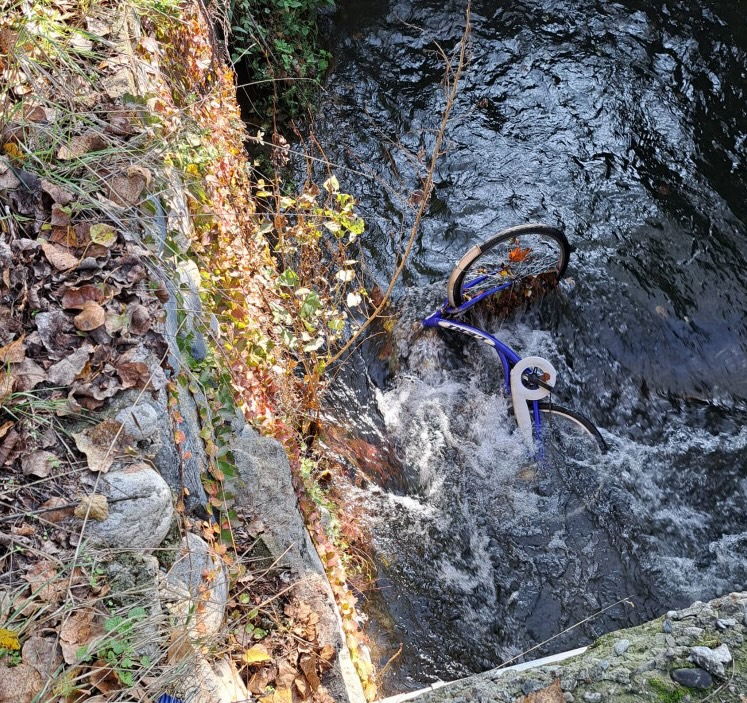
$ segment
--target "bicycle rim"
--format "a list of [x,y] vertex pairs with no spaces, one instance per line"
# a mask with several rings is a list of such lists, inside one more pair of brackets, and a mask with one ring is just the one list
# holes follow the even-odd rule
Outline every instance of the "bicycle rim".
[[488,290],[502,286],[514,296],[529,297],[536,291],[540,292],[555,285],[564,272],[568,262],[570,247],[562,231],[549,225],[531,224],[507,229],[472,249],[458,262],[449,280],[448,287],[449,304],[454,308]]
[[558,405],[540,404],[541,434],[541,457],[539,470],[544,479],[555,486],[549,490],[573,494],[573,500],[567,500],[563,511],[568,518],[582,510],[596,511],[600,503],[606,499],[607,477],[603,456],[607,448],[604,440],[597,429],[589,420],[575,412]]

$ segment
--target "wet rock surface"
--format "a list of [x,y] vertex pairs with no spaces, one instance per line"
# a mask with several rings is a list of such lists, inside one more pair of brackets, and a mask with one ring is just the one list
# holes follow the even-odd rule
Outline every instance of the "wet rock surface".
[[[429,703],[488,700],[504,703],[530,703],[529,695],[537,695],[558,681],[565,701],[632,703],[642,701],[689,700],[700,691],[711,693],[719,689],[717,701],[742,703],[747,686],[747,663],[746,625],[747,592],[730,594],[707,603],[698,602],[687,608],[670,612],[664,617],[633,628],[603,636],[582,654],[567,660],[521,671],[496,669],[419,693],[406,699]],[[734,620],[734,624],[725,629],[717,624],[724,619]],[[699,629],[698,644],[693,644],[693,631]],[[671,623],[670,634],[663,631],[664,622]],[[620,642],[627,642],[628,646],[619,654]],[[387,702],[395,703],[405,697],[391,697]]]

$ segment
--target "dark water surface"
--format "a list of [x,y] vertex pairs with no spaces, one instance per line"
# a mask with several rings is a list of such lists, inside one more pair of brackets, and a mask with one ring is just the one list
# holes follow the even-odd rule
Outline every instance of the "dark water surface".
[[[602,632],[652,617],[676,605],[747,587],[747,429],[747,236],[746,163],[747,15],[739,2],[489,2],[473,2],[470,56],[435,178],[435,190],[394,303],[398,319],[392,352],[376,340],[336,389],[329,412],[396,465],[357,497],[377,553],[380,591],[369,601],[370,628],[380,665],[404,642],[404,651],[387,670],[390,693],[490,668],[627,596],[635,607],[620,605],[534,651],[530,658],[579,645]],[[330,39],[337,62],[314,130],[344,189],[355,194],[368,225],[366,259],[373,276],[385,284],[410,230],[421,181],[444,107],[443,64],[433,42],[454,53],[464,27],[464,5],[456,2],[369,2],[341,0]],[[565,397],[603,429],[613,451],[603,461],[576,469],[598,490],[579,509],[578,487],[561,481],[549,495],[526,468],[526,453],[517,441],[495,358],[468,342],[418,330],[417,322],[440,302],[451,266],[473,243],[503,228],[531,220],[561,225],[576,249],[567,274],[573,280],[534,310],[500,323],[500,335],[524,354],[545,354],[560,371]]]

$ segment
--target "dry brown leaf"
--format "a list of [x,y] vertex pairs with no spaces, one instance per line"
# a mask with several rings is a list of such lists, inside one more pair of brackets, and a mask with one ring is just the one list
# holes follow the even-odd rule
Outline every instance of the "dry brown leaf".
[[298,674],[296,667],[286,660],[282,659],[277,661],[278,671],[276,678],[277,687],[290,689],[292,686],[295,679]]
[[133,387],[140,388],[145,388],[148,383],[150,376],[150,372],[149,368],[145,362],[134,361],[136,362],[123,362],[118,364],[116,368],[118,374],[122,382],[122,386],[124,389]]
[[67,145],[63,145],[58,151],[57,158],[61,160],[71,160],[80,157],[89,152],[103,150],[106,146],[106,142],[100,134],[96,132],[74,136]]
[[79,518],[85,519],[87,515],[89,519],[100,521],[106,520],[109,515],[109,505],[106,497],[99,494],[93,494],[89,496],[83,496],[79,504],[74,511],[74,515]]
[[150,170],[144,167],[136,165],[134,165],[127,168],[126,175],[130,178],[140,177],[144,180],[146,188],[150,186],[152,178],[152,175]]
[[247,664],[252,665],[272,661],[272,658],[265,646],[261,644],[256,644],[242,654],[242,661]]
[[106,314],[104,309],[97,303],[93,301],[86,302],[81,311],[73,320],[74,326],[81,331],[91,331],[103,325],[106,320]]
[[247,685],[248,690],[255,695],[259,695],[265,691],[268,685],[274,682],[278,670],[272,664],[264,666],[251,676]]
[[556,679],[551,685],[542,689],[532,692],[520,699],[519,703],[565,703],[563,692],[561,688],[561,684],[560,679]]
[[[89,678],[90,682],[103,694],[107,694],[121,689],[121,685],[111,664],[101,659],[93,663]],[[87,698],[88,703],[93,699]]]
[[5,190],[11,190],[16,188],[20,185],[20,181],[11,167],[6,157],[0,157],[0,189]]
[[0,439],[4,439],[3,438],[14,425],[16,422],[8,420],[0,426]]
[[80,648],[87,644],[103,633],[103,627],[98,623],[95,611],[82,609],[77,609],[63,623],[59,630],[60,642],[65,662],[69,664],[77,663]]
[[152,323],[152,317],[148,310],[145,306],[135,303],[128,306],[128,313],[130,320],[129,330],[132,334],[139,335],[143,335],[149,330]]
[[22,363],[25,358],[25,336],[23,336],[18,339],[0,348],[0,365],[12,363]]
[[296,688],[298,695],[302,700],[306,700],[309,696],[311,690],[309,685],[305,678],[299,675],[294,681],[294,685]]
[[63,578],[59,577],[53,563],[47,560],[40,560],[33,564],[26,574],[22,578],[30,584],[33,596],[43,601],[53,603],[59,602],[66,591],[67,583]]
[[[60,522],[72,516],[73,512],[72,508],[68,507],[68,501],[61,497],[55,497],[49,499],[39,506],[39,511],[45,511],[40,513],[40,517],[44,520],[54,523]],[[64,508],[59,506],[65,506]]]
[[11,668],[0,664],[0,703],[30,703],[43,688],[43,680],[38,671],[28,663],[22,663]]
[[87,303],[91,302],[102,303],[105,298],[104,294],[101,288],[95,285],[87,284],[82,286],[65,290],[62,299],[62,305],[64,309],[83,309]]
[[122,423],[112,419],[106,419],[97,425],[72,435],[79,450],[86,455],[89,469],[95,472],[107,472],[111,466],[119,450],[119,439],[122,435]]
[[279,687],[271,694],[260,698],[260,703],[292,703],[293,696],[291,686],[287,687]]
[[41,365],[27,358],[19,365],[13,367],[16,390],[21,391],[27,391],[32,389],[41,383],[47,380],[47,374]]
[[67,228],[70,224],[70,214],[64,207],[57,203],[54,203],[51,209],[51,223],[53,227],[58,227]]
[[33,667],[45,678],[53,676],[58,668],[62,663],[62,657],[56,641],[56,637],[52,636],[48,637],[42,637],[38,635],[33,635],[25,641],[22,650],[22,658],[25,663],[29,664]]
[[52,469],[59,465],[59,459],[54,453],[43,450],[35,451],[21,459],[22,474],[44,478],[48,477]]
[[63,248],[44,240],[40,240],[40,245],[48,261],[56,270],[61,271],[68,270],[78,265],[79,262],[77,258]]
[[141,174],[136,174],[131,176],[117,176],[113,177],[109,185],[109,198],[115,203],[119,205],[133,205],[139,202],[140,196],[146,185],[146,180]]
[[43,190],[50,195],[54,202],[62,206],[69,204],[73,199],[73,194],[56,184],[42,178],[41,185]]
[[315,657],[307,653],[301,655],[299,659],[299,665],[313,691],[317,690],[321,684],[316,668],[316,664]]
[[85,368],[90,356],[93,351],[93,347],[89,344],[84,344],[80,348],[58,362],[54,364],[49,368],[47,380],[53,385],[63,387],[70,386]]

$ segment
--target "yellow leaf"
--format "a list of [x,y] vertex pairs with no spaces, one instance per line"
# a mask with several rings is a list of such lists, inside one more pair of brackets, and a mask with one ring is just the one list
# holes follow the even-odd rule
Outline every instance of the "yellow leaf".
[[242,660],[248,664],[257,664],[273,660],[265,646],[258,644],[243,652]]
[[8,629],[0,628],[0,648],[16,651],[20,650],[20,642],[17,633]]

